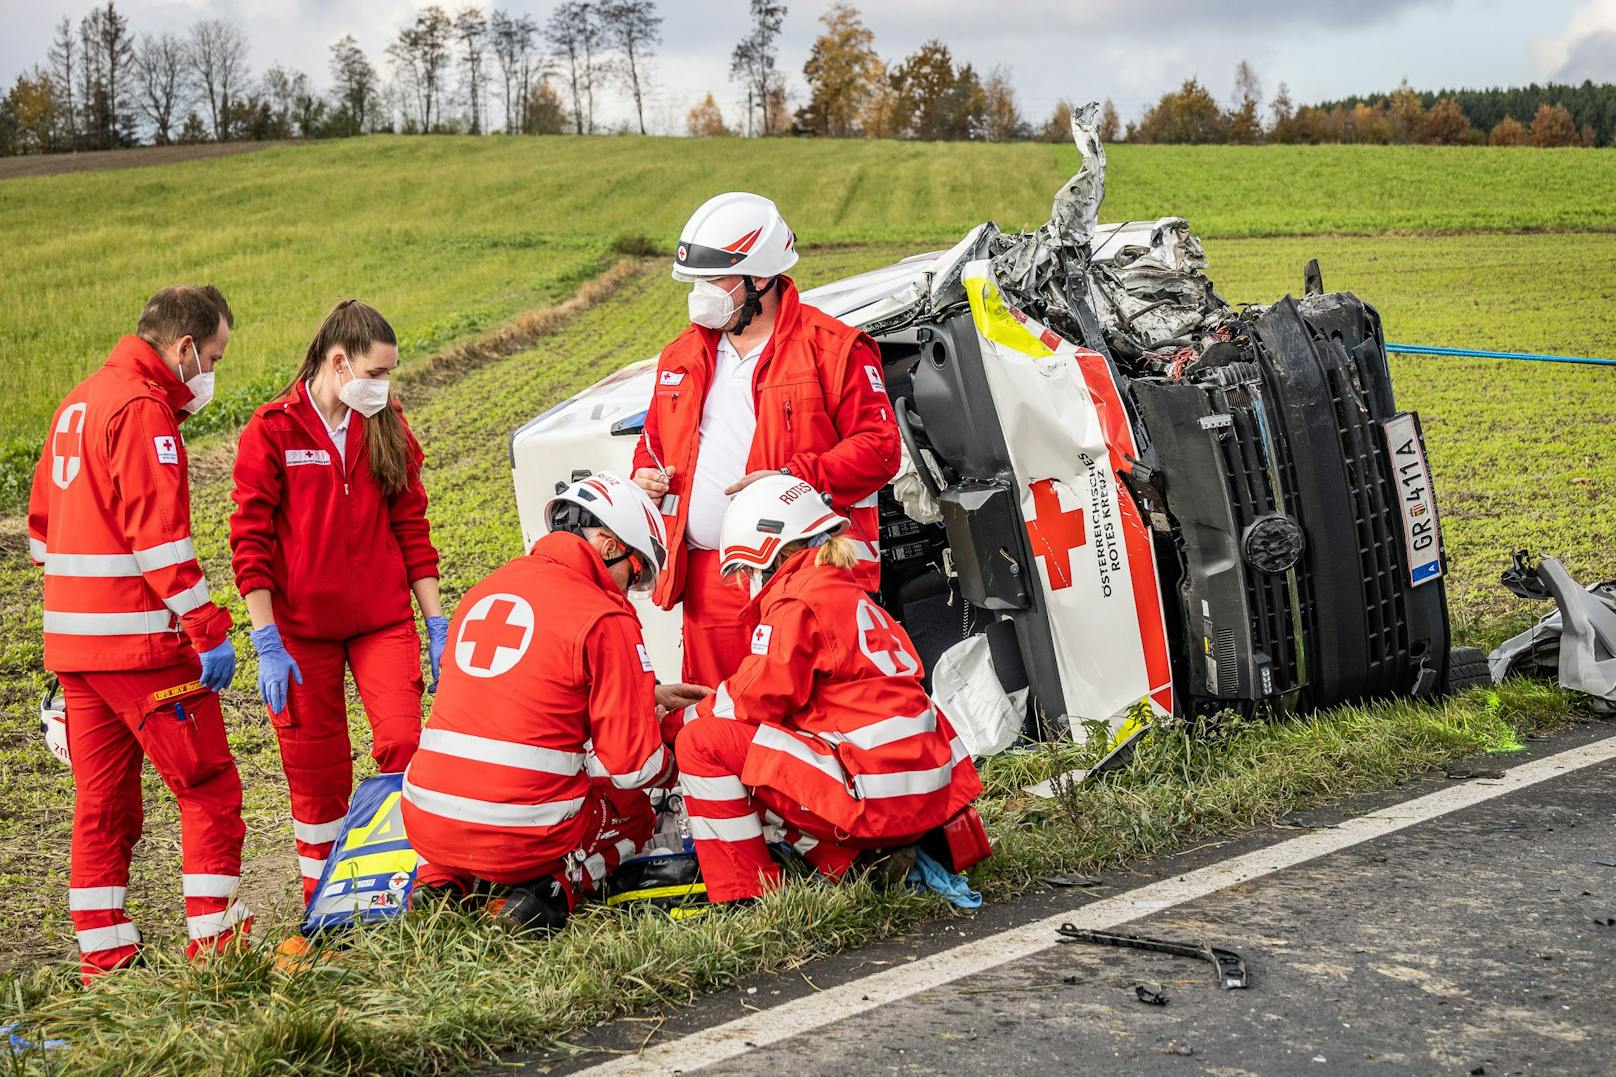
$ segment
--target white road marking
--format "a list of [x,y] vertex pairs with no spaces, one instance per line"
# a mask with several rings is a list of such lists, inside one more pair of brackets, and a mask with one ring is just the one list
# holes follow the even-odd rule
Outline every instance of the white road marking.
[[649,1075],[695,1071],[963,978],[1038,953],[1057,944],[1054,932],[1063,922],[1103,931],[1160,911],[1502,796],[1567,773],[1616,758],[1616,737],[1610,737],[1511,768],[1501,780],[1463,783],[1342,822],[1337,828],[1316,831],[1015,928],[663,1043],[638,1055],[623,1056],[582,1072],[601,1075]]

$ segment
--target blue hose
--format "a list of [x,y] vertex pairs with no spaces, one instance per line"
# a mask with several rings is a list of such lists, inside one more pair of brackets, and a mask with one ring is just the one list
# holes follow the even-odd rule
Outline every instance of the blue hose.
[[1447,347],[1414,345],[1388,342],[1385,346],[1387,353],[1504,359],[1616,367],[1616,359],[1552,355],[1532,353],[1467,349]]

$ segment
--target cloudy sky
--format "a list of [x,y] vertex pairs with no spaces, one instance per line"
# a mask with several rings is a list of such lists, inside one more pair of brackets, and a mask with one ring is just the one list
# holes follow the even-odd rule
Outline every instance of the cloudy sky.
[[[1025,115],[1042,118],[1059,98],[1113,98],[1125,119],[1136,116],[1163,91],[1193,74],[1223,99],[1230,96],[1233,66],[1242,58],[1252,61],[1269,96],[1282,80],[1298,102],[1385,90],[1407,77],[1415,87],[1512,85],[1534,81],[1616,81],[1616,0],[1363,0],[1353,5],[1315,0],[1228,0],[1220,3],[1149,0],[865,0],[859,4],[885,58],[898,60],[928,38],[941,38],[960,59],[985,70],[1003,64],[1010,70]],[[118,0],[136,31],[177,31],[204,16],[228,18],[247,30],[255,72],[277,63],[307,71],[324,86],[328,45],[352,32],[380,68],[386,43],[425,3],[413,0]],[[729,52],[745,28],[746,0],[662,0],[664,42],[653,68],[657,88],[646,119],[663,130],[682,131],[684,111],[711,89],[732,119],[740,112],[735,89],[727,80]],[[76,21],[90,5],[56,0],[0,0],[0,78],[6,84],[45,56],[53,25],[65,14]],[[782,36],[782,62],[799,102],[805,93],[800,71],[828,0],[787,0],[789,11]],[[486,4],[544,21],[557,0],[487,0]],[[627,117],[627,101],[614,93],[601,111],[608,122]]]

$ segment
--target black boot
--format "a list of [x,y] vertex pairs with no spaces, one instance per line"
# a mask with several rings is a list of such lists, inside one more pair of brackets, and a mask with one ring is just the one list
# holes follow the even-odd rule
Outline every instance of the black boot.
[[442,907],[457,911],[469,897],[461,888],[451,883],[435,884],[416,883],[412,888],[409,900],[409,910],[417,912],[427,912]]
[[515,933],[552,933],[564,928],[570,914],[568,895],[560,880],[553,877],[545,877],[529,883],[510,887],[502,905],[494,914],[496,921]]

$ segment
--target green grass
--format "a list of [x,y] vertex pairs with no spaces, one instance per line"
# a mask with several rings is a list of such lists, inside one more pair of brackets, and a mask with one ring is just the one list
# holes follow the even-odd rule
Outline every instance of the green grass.
[[[735,187],[767,191],[777,199],[809,252],[820,244],[864,241],[947,244],[985,217],[1015,229],[1047,220],[1051,195],[1077,165],[1070,146],[656,139],[373,137],[153,168],[20,179],[0,183],[0,234],[6,236],[7,264],[0,299],[0,370],[10,381],[0,441],[26,464],[59,397],[100,362],[154,290],[175,280],[215,281],[231,299],[239,320],[212,423],[235,417],[287,374],[327,309],[340,297],[363,296],[395,319],[407,357],[475,335],[524,307],[552,300],[598,269],[616,240],[641,235],[668,249],[687,214],[709,194]],[[1111,150],[1106,220],[1184,214],[1207,237],[1448,230],[1601,229],[1616,227],[1616,153],[1423,147],[1116,147]]]
[[[0,999],[76,1044],[61,1064],[73,1072],[416,1072],[513,1046],[542,1044],[634,1006],[685,998],[751,971],[787,967],[812,955],[890,933],[946,911],[922,897],[877,897],[864,889],[794,888],[751,914],[677,926],[650,917],[592,912],[554,943],[511,942],[472,922],[368,933],[348,957],[289,980],[252,955],[194,970],[177,964],[114,979],[90,994],[71,989],[72,936],[64,902],[72,785],[39,745],[28,716],[41,689],[38,586],[18,519],[0,522],[0,714],[0,779],[9,809],[0,815],[0,882],[9,915],[0,924],[0,965],[18,972]],[[1317,801],[1407,778],[1444,759],[1559,727],[1570,709],[1562,693],[1525,684],[1435,707],[1402,705],[1336,712],[1307,721],[1236,728],[1199,743],[1168,729],[1119,781],[1083,795],[1077,820],[1013,792],[1050,762],[1039,755],[993,761],[985,810],[1000,852],[977,880],[994,900],[1024,890],[1050,869],[1088,870],[1162,852],[1205,834],[1224,834]],[[1455,569],[1450,593],[1462,634],[1485,643],[1542,608],[1502,596],[1495,577],[1518,540],[1561,554],[1588,579],[1616,576],[1603,537],[1616,532],[1610,372],[1537,365],[1412,358],[1395,360],[1400,404],[1423,412]],[[1391,339],[1616,353],[1608,312],[1616,282],[1616,237],[1603,234],[1241,238],[1234,207],[1208,248],[1219,289],[1233,300],[1267,300],[1299,287],[1301,263],[1320,256],[1328,286],[1356,289],[1381,309]],[[519,549],[505,444],[515,425],[626,361],[649,354],[684,322],[679,288],[653,263],[599,304],[557,324],[529,349],[508,357],[424,367],[422,354],[473,329],[413,349],[399,388],[427,451],[432,513],[449,600]],[[253,663],[247,655],[224,704],[248,796],[247,887],[268,936],[291,910],[296,874],[275,745],[255,699]],[[148,774],[147,835],[137,853],[129,907],[160,951],[180,948],[178,824],[171,796]],[[225,591],[229,444],[204,438],[193,455],[195,531],[204,562]],[[801,269],[808,285],[880,264],[927,244],[925,207],[910,207],[916,239],[807,252]],[[251,158],[291,172],[326,154],[442,154],[442,169],[461,168],[439,142],[272,150]],[[734,143],[725,166],[761,185],[761,147]],[[601,141],[600,157],[620,167],[652,151],[631,141]],[[976,152],[981,147],[855,147],[846,160],[868,153]],[[526,147],[489,143],[479,167],[492,170]],[[598,214],[604,231],[630,227],[601,202],[575,211]],[[155,171],[164,183],[231,161]],[[898,197],[866,180],[854,199],[886,200]],[[1113,152],[1113,192],[1133,155]],[[560,286],[510,301],[513,309],[561,293]],[[1184,207],[1134,202],[1126,217]],[[813,155],[834,147],[789,145],[776,153]],[[856,204],[847,219],[890,220]],[[355,706],[355,744],[369,746]],[[462,229],[499,228],[493,217]],[[1449,212],[1434,198],[1420,212]],[[452,324],[455,305],[434,316]]]

